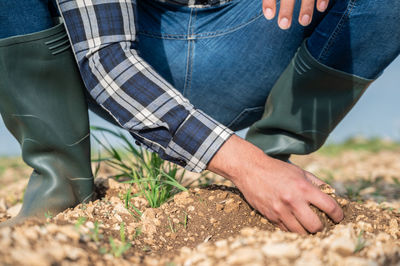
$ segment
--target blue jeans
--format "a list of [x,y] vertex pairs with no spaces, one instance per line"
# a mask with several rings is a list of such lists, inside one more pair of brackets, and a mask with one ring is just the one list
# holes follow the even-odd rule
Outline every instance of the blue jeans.
[[43,30],[53,26],[52,14],[55,9],[51,0],[0,0],[0,38],[4,38],[17,35],[27,34]]
[[[308,47],[312,55],[322,63],[337,69],[369,79],[375,78],[400,54],[400,29],[397,18],[400,13],[400,1],[389,2],[381,0],[331,0],[328,11],[322,14],[315,11],[312,24],[307,27],[300,26],[295,19],[291,29],[284,31],[279,29],[275,20],[267,21],[262,15],[261,0],[233,0],[222,5],[205,8],[191,8],[148,0],[137,0],[138,41],[136,44],[143,58],[197,107],[234,130],[244,129],[261,118],[265,102],[272,87],[303,41],[308,38]],[[27,22],[28,17],[19,17],[21,5],[9,4],[16,1],[0,0],[0,38],[40,30],[39,23],[44,30],[49,20],[44,11],[47,1],[43,0],[24,0],[23,8],[37,8],[32,19],[35,23]],[[109,118],[94,102],[89,99],[89,104],[96,113]],[[12,24],[2,16],[13,14]],[[295,16],[299,13],[300,1],[296,1]],[[8,27],[8,35],[2,31]]]

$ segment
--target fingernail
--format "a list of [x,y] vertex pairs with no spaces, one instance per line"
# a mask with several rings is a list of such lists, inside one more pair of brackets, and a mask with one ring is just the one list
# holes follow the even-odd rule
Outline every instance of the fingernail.
[[290,25],[289,24],[289,20],[286,18],[282,18],[281,20],[280,18],[279,24],[280,28],[286,30],[284,29],[288,29]]
[[271,20],[274,16],[273,10],[270,8],[266,8],[264,13],[265,17],[269,20]]
[[320,12],[321,11],[322,12],[326,10],[327,6],[327,1],[321,1],[319,4],[318,8]]
[[308,14],[304,14],[306,15],[303,15],[301,19],[301,23],[303,26],[307,26],[310,22],[310,16]]

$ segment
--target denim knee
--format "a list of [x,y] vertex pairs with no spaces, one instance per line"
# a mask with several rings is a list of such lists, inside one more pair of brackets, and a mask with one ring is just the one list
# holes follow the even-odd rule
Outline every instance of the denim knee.
[[400,13],[400,1],[391,1],[389,5],[387,1],[381,0],[350,0],[346,1],[336,1],[311,36],[307,44],[312,55],[320,62],[336,69],[365,78],[372,79],[376,79],[388,65],[397,57],[400,52],[400,29],[398,21],[398,17]]

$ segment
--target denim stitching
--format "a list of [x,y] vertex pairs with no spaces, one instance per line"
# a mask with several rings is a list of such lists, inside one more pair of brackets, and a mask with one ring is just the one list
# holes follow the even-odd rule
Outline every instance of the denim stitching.
[[[184,86],[182,94],[185,96],[186,89],[187,89],[190,76],[188,75],[191,65],[191,55],[192,43],[189,37],[188,39],[187,55],[186,59],[187,61]],[[191,36],[192,17],[192,16],[194,9],[192,8],[190,12],[189,22],[188,23],[187,36]]]
[[318,60],[323,60],[327,53],[334,43],[338,35],[343,28],[344,23],[346,19],[349,19],[350,15],[354,8],[356,4],[356,0],[350,0],[347,8],[345,12],[342,16],[341,18],[327,42],[321,51],[318,57]]
[[[244,27],[258,19],[258,18],[263,17],[263,13],[261,13],[246,22],[238,25],[238,26],[222,31],[208,32],[196,34],[193,34],[192,37],[196,37],[196,39],[204,39],[214,37],[222,36],[231,33]],[[149,32],[145,31],[138,31],[137,35],[138,34],[154,38],[161,39],[174,39],[187,40],[189,35],[185,34],[164,34],[162,35]]]
[[[189,69],[190,73],[187,73],[188,77],[188,81],[187,85],[184,89],[186,92],[186,97],[189,97],[190,95],[191,82],[193,74],[194,55],[195,45],[195,40],[194,38],[190,38],[192,39],[188,41],[191,42],[190,57],[190,67]],[[195,25],[197,17],[198,9],[195,8],[194,11],[195,11],[193,21],[192,19],[191,26],[191,33],[193,36],[193,34],[195,30]]]

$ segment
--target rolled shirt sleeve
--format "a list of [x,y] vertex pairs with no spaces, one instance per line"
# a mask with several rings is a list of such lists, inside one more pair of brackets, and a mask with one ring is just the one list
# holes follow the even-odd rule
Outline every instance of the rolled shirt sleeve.
[[135,42],[136,34],[134,12],[135,8],[135,1],[129,0],[58,0],[59,8],[61,12],[84,83],[90,94],[122,127],[129,131],[134,138],[151,150],[158,153],[161,158],[178,164],[185,167],[188,171],[200,172],[204,170],[211,159],[221,146],[233,133],[230,129],[219,123],[201,111],[197,109],[142,59],[135,48]]

